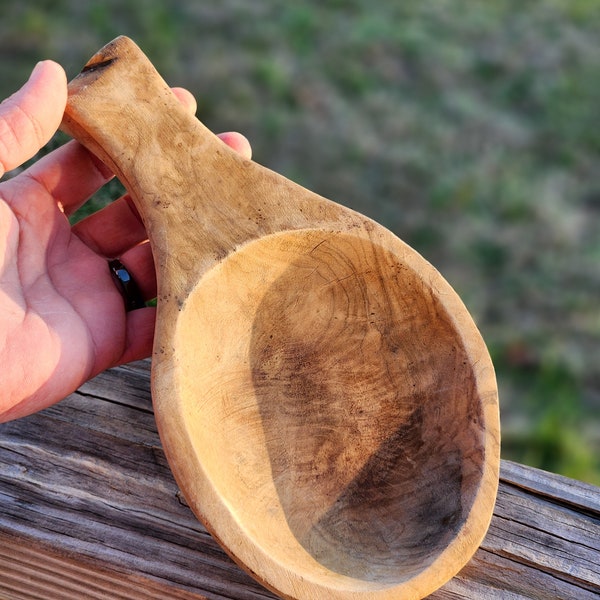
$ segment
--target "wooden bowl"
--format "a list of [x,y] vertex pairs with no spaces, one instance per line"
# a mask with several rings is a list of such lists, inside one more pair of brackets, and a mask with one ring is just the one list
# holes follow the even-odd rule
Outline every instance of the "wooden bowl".
[[111,166],[130,191],[147,226],[158,276],[158,312],[152,371],[152,394],[161,437],[173,472],[192,509],[233,558],[255,578],[286,599],[419,600],[434,591],[464,567],[484,537],[493,511],[498,481],[499,455],[498,397],[493,367],[479,332],[458,296],[429,263],[386,229],[363,216],[327,200],[234,153],[180,107],[163,80],[131,39],[119,38],[97,53],[71,85],[64,127]]

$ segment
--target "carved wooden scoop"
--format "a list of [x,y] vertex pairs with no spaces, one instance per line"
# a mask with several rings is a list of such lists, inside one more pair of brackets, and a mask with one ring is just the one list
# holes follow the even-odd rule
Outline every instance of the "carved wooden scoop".
[[419,599],[429,594],[453,576],[472,556],[488,528],[496,495],[499,461],[499,417],[494,371],[480,334],[457,295],[430,264],[390,232],[363,216],[327,200],[236,154],[186,112],[133,41],[120,37],[98,52],[71,83],[64,128],[113,168],[131,194],[147,226],[158,277],[158,315],[152,365],[152,394],[161,437],[171,468],[192,509],[234,559],[264,585],[286,598],[357,600]]

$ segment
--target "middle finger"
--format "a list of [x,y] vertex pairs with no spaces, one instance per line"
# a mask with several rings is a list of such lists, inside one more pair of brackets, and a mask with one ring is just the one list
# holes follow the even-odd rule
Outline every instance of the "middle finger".
[[86,245],[99,254],[110,258],[119,256],[131,248],[139,244],[147,239],[147,234],[138,212],[129,195],[125,195],[75,224],[72,229],[73,233],[79,237]]

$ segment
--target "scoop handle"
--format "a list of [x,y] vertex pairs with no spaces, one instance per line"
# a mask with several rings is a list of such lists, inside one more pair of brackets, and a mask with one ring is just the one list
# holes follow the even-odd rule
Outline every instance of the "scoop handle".
[[354,228],[368,219],[332,202],[241,156],[227,146],[195,117],[187,112],[140,48],[129,38],[121,35],[95,54],[69,85],[69,94],[62,129],[80,141],[110,167],[125,186],[133,199],[145,224],[152,247],[160,286],[166,279],[185,296],[187,283],[190,287],[212,266],[246,242],[275,232],[315,227]]
[[[188,273],[190,266],[202,264],[203,258],[223,254],[224,248],[234,243],[235,232],[231,224],[217,233],[211,223],[219,207],[211,206],[210,199],[222,201],[230,178],[222,174],[237,171],[242,160],[182,106],[149,60],[132,40],[122,36],[109,43],[91,58],[77,77],[70,82],[68,101],[61,128],[81,142],[111,168],[127,189],[134,201],[146,226],[152,245],[158,270],[165,270],[167,256],[178,256],[178,262],[169,265],[169,271],[174,267]],[[195,240],[193,256],[189,256],[191,235]]]

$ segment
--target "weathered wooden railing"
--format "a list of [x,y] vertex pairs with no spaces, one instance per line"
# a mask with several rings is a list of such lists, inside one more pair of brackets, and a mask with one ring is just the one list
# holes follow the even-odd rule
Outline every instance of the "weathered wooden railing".
[[[0,600],[32,599],[49,600],[89,599],[211,599],[251,600],[276,598],[235,566],[190,512],[172,477],[156,430],[149,390],[149,361],[143,361],[104,372],[60,404],[28,418],[0,425]],[[470,599],[549,599],[589,600],[600,597],[600,488],[513,463],[503,461],[499,494],[492,524],[481,548],[460,574],[431,596],[431,600]]]

